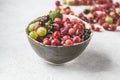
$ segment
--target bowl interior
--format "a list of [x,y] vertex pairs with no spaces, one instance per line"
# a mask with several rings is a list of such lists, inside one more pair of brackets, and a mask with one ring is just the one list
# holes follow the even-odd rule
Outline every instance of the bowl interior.
[[[77,43],[70,46],[74,46],[80,44],[81,44],[89,40],[89,38],[90,40],[93,34],[93,32],[90,26],[91,25],[86,22],[75,16],[71,15],[65,15],[64,13],[63,17],[66,18],[73,19],[74,18],[80,20],[85,24],[86,28],[91,30],[91,32],[90,36],[87,40],[80,42],[82,43]],[[25,30],[26,33],[28,37],[29,38],[35,42],[40,44],[38,45],[42,45],[48,47],[70,47],[68,46],[55,46],[45,45],[41,43],[36,40],[35,40],[28,36],[29,31],[28,30],[29,24]],[[39,21],[39,16],[38,18],[29,23],[30,24],[37,21],[38,19]]]

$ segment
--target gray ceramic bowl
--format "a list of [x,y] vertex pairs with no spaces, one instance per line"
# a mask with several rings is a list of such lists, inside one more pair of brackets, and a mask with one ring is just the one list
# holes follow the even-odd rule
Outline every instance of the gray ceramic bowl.
[[[93,33],[91,33],[90,37],[85,41],[82,42],[71,46],[59,46],[53,47],[44,45],[39,42],[35,40],[34,40],[28,36],[28,32],[27,30],[28,26],[26,29],[26,31],[27,37],[32,47],[37,54],[41,57],[47,61],[51,63],[57,64],[61,64],[72,60],[77,57],[82,53],[89,43],[91,39]],[[68,15],[64,15],[64,17],[75,18],[80,19],[74,16]],[[87,26],[89,29],[89,24],[87,24],[87,23],[83,21]]]

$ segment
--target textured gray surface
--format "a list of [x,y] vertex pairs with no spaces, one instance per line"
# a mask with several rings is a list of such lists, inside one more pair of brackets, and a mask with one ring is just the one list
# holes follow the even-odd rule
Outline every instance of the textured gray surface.
[[[49,10],[54,8],[54,0],[0,0],[0,80],[65,80],[69,79],[70,80],[119,80],[120,76],[120,31],[112,32],[105,31],[98,33],[94,33],[93,37],[90,43],[86,49],[78,58],[71,62],[67,64],[59,66],[55,66],[46,64],[39,56],[35,54],[28,42],[27,38],[25,34],[25,29],[27,25],[29,22],[37,17],[42,15],[48,13]],[[72,8],[77,13],[83,9],[79,7],[72,7]]]

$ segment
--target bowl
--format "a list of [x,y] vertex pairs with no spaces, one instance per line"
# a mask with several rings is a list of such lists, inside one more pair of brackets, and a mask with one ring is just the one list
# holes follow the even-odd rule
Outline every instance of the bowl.
[[[28,36],[28,28],[27,26],[26,31],[27,37],[30,44],[35,52],[46,61],[50,63],[56,64],[60,64],[68,62],[74,59],[80,55],[85,49],[89,43],[91,39],[93,33],[91,29],[91,32],[90,37],[86,40],[80,43],[72,45],[73,46],[57,46],[53,47],[53,46],[44,45],[41,43],[33,39]],[[73,18],[80,19],[76,17],[71,15],[63,15],[63,17]],[[83,21],[88,28],[90,28],[89,24]]]

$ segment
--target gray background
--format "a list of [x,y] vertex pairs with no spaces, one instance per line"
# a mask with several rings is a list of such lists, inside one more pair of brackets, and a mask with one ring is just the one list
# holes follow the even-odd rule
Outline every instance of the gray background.
[[[0,80],[69,80],[119,80],[120,76],[120,29],[114,32],[112,32],[101,30],[103,31],[99,33],[95,32],[92,39],[90,43],[84,52],[76,59],[62,66],[55,66],[46,64],[39,56],[35,54],[28,42],[27,37],[26,39],[25,29],[29,22],[34,19],[49,12],[49,10],[54,9],[54,1],[56,0],[0,0]],[[81,6],[75,7],[73,5],[72,9],[77,13],[78,13],[83,10],[84,7],[79,7]],[[116,1],[118,0],[113,0]]]

